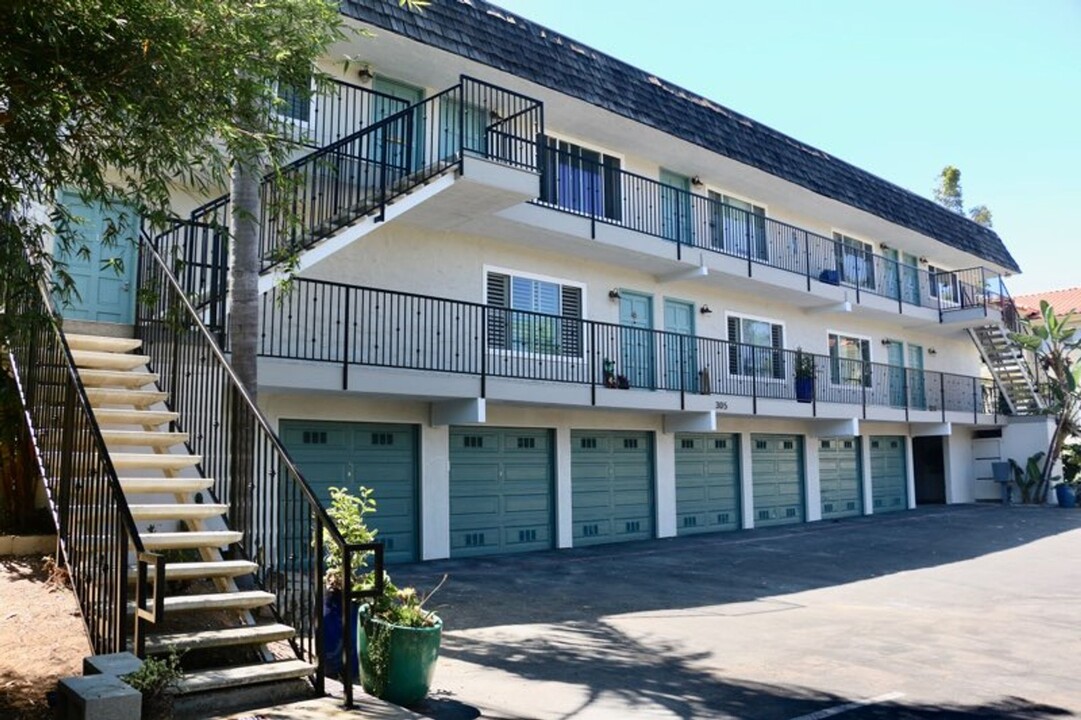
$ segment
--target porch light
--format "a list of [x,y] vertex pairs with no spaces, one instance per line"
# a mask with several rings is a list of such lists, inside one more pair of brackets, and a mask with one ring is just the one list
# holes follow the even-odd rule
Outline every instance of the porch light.
[[700,187],[704,184],[700,177],[701,176],[697,176],[697,175],[691,178],[691,182],[692,186],[696,187]]
[[925,257],[920,256],[918,260],[919,263],[924,265],[928,264],[928,259]]
[[929,347],[927,350],[927,354],[932,355],[932,356],[937,355],[937,350],[933,347]]
[[500,121],[504,119],[501,113],[495,109],[491,109],[490,112],[490,118],[492,122],[496,122]]
[[363,82],[369,82],[374,78],[374,74],[370,66],[365,64],[360,66],[357,73],[358,78]]
[[882,345],[887,346],[891,345],[894,342],[890,339],[888,338],[884,338],[880,341]]
[[712,314],[713,311],[711,309],[708,305],[702,305],[699,311],[701,315],[707,315]]
[[888,244],[884,242],[880,243],[879,248],[884,251],[890,249]]
[[616,289],[611,289],[608,293],[609,299],[613,300],[617,300],[621,298],[620,290]]

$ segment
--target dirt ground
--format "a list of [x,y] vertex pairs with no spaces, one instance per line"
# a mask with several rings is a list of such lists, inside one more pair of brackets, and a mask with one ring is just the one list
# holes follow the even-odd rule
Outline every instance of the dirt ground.
[[58,584],[51,572],[52,565],[47,558],[37,557],[0,557],[0,718],[7,720],[38,720],[53,717],[45,693],[54,690],[59,678],[81,674],[81,661],[90,651],[75,597],[67,587]]

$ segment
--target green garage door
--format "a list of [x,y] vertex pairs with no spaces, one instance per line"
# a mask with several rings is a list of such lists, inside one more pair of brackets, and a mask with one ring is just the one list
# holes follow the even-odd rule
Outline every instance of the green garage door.
[[878,436],[870,438],[870,456],[873,502],[873,509],[875,513],[898,511],[907,509],[907,484],[905,438],[901,436]]
[[751,435],[755,527],[762,527],[798,523],[804,521],[803,463],[802,452],[803,437],[799,436],[777,435]]
[[620,431],[572,431],[572,490],[573,542],[575,546],[647,539],[654,537],[652,433]]
[[458,427],[450,430],[450,552],[452,557],[500,554],[552,548],[554,535],[553,468],[551,431],[539,429],[488,428]]
[[359,486],[371,487],[377,506],[368,525],[378,530],[378,539],[385,542],[386,562],[408,562],[418,560],[417,435],[415,426],[401,425],[290,420],[282,420],[280,428],[283,442],[318,497],[328,507],[330,502],[329,487],[345,487],[355,492]]
[[739,498],[740,471],[738,458],[739,452],[738,435],[676,434],[675,463],[677,510],[677,531],[680,535],[738,529],[740,525]]
[[862,515],[862,494],[859,440],[854,439],[821,439],[819,447],[819,467],[822,514],[822,519],[832,519]]

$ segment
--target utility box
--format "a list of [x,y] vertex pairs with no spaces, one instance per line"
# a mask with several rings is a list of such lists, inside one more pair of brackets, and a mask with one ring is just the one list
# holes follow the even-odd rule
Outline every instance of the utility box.
[[1012,495],[1012,488],[1011,483],[1013,479],[1013,474],[1010,462],[999,462],[991,463],[993,480],[1001,485],[1002,503],[1007,506],[1011,503]]

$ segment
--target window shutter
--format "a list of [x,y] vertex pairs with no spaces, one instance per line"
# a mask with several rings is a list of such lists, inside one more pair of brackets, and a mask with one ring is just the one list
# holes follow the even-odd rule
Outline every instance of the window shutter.
[[861,340],[861,357],[863,361],[863,383],[865,387],[872,387],[872,379],[873,369],[870,363],[871,358],[870,347],[870,342],[867,340]]
[[604,211],[604,217],[618,222],[622,221],[622,198],[621,175],[621,166],[619,158],[605,155],[603,161]]
[[783,332],[783,327],[777,323],[771,326],[771,344],[774,349],[773,358],[773,377],[780,379],[785,377],[785,361],[783,349],[784,345]]
[[727,320],[728,328],[729,354],[729,370],[730,374],[739,374],[739,349],[737,345],[740,341],[740,329],[739,318],[730,316]]
[[582,297],[580,288],[571,286],[563,286],[561,294],[561,314],[566,320],[561,323],[561,335],[562,354],[566,356],[578,357],[582,355]]
[[[487,301],[489,306],[496,308],[509,308],[510,298],[510,276],[499,273],[488,273],[487,280]],[[488,310],[488,344],[489,348],[508,349],[508,340],[509,312]]]
[[558,169],[559,165],[558,142],[554,138],[546,137],[543,143],[543,160],[541,186],[541,201],[551,203],[558,203]]

